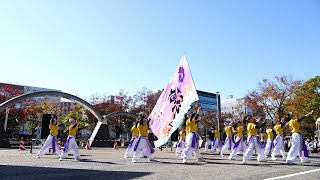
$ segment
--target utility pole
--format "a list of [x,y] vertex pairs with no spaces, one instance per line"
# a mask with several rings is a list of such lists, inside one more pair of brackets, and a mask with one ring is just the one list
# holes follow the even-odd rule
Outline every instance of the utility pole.
[[221,92],[216,92],[217,107],[217,113],[218,127],[219,131],[220,129],[220,117],[219,104],[219,100],[220,94],[219,93]]

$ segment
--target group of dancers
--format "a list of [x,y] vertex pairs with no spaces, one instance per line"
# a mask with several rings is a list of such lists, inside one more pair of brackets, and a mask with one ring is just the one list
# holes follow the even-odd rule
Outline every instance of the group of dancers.
[[65,133],[68,133],[67,141],[64,143],[64,147],[62,151],[60,150],[60,146],[58,145],[57,138],[59,126],[60,126],[64,123],[62,123],[58,125],[56,119],[52,118],[49,125],[50,133],[47,138],[45,142],[39,151],[38,150],[37,158],[40,158],[44,156],[50,149],[59,156],[59,160],[61,161],[70,153],[72,153],[75,159],[79,161],[80,159],[80,155],[76,141],[76,134],[78,130],[78,123],[76,119],[74,118],[69,119],[69,123],[70,123],[69,127]]
[[[267,157],[271,156],[271,160],[277,160],[277,156],[281,155],[283,160],[286,160],[286,164],[292,164],[297,156],[299,156],[302,163],[308,163],[310,162],[307,148],[303,137],[300,130],[300,121],[309,116],[314,112],[312,111],[296,120],[291,112],[284,118],[280,120],[275,120],[266,126],[266,121],[261,118],[257,119],[249,115],[245,117],[242,121],[237,121],[235,125],[230,122],[226,122],[224,130],[226,137],[223,145],[220,140],[221,131],[215,127],[212,131],[213,137],[208,140],[205,145],[205,151],[207,151],[209,143],[211,144],[211,148],[210,153],[214,153],[218,147],[220,149],[219,153],[222,158],[228,149],[230,151],[229,160],[233,160],[239,153],[243,153],[242,164],[247,164],[252,157],[254,153],[258,154],[257,158],[258,162],[267,162]],[[185,114],[184,119],[179,132],[179,139],[176,150],[176,156],[180,157],[183,163],[187,163],[193,155],[199,161],[204,161],[201,154],[199,152],[199,138],[197,126],[200,108],[200,107],[196,105],[193,107],[194,113]],[[154,160],[152,154],[155,152],[147,138],[148,122],[144,116],[139,116],[138,120],[139,122],[132,127],[132,138],[124,156],[128,158],[133,154],[132,162],[137,162],[141,156],[145,156],[150,160]],[[283,128],[286,124],[289,126],[292,132],[291,146],[289,151],[286,155],[284,141]],[[246,127],[247,139],[244,141],[244,133]],[[232,138],[235,133],[235,140]]]
[[134,163],[135,163],[142,157],[146,157],[150,160],[148,161],[153,161],[154,159],[153,154],[155,151],[148,139],[149,121],[147,117],[146,113],[140,113],[137,119],[137,121],[133,126],[131,130],[132,134],[132,137],[129,144],[124,156],[126,158],[130,158],[133,154],[132,161]]
[[[197,132],[197,125],[199,113],[200,108],[196,108],[194,113],[185,114],[181,128],[180,135],[180,140],[177,146],[177,154],[183,159],[183,163],[186,163],[192,156],[192,155],[196,156],[198,161],[203,161],[202,157],[198,150],[199,150],[199,138]],[[133,154],[132,162],[137,162],[142,156],[147,157],[150,161],[154,161],[154,157],[152,155],[155,151],[148,139],[148,122],[147,117],[145,113],[140,113],[137,119],[137,121],[133,126],[131,130],[132,136],[131,140],[126,151],[124,155],[125,158],[130,158]]]
[[[218,147],[222,158],[226,151],[230,150],[229,160],[233,160],[239,153],[243,152],[242,164],[247,164],[255,152],[258,154],[257,160],[264,163],[270,154],[272,160],[277,160],[276,156],[280,154],[283,160],[285,159],[287,164],[292,164],[298,155],[302,163],[309,163],[309,153],[303,137],[300,130],[300,122],[305,118],[311,115],[314,112],[312,111],[296,120],[291,112],[284,118],[280,120],[275,120],[264,129],[266,122],[260,118],[257,119],[249,115],[244,118],[243,121],[239,121],[234,125],[230,122],[226,122],[224,130],[226,137],[223,146],[220,140],[221,131],[215,127],[212,132],[213,136],[210,140],[206,142],[205,151],[207,151],[209,142],[211,143],[211,148],[210,152],[214,153]],[[179,141],[177,144],[176,155],[181,158],[183,163],[187,163],[193,156],[199,161],[204,161],[199,151],[199,138],[197,125],[199,117],[200,107],[195,105],[192,113],[185,114],[179,133]],[[59,156],[60,161],[64,159],[71,152],[76,160],[80,160],[80,155],[76,141],[76,134],[78,130],[78,124],[76,119],[73,118],[69,119],[68,137],[64,145],[62,152],[57,143],[58,127],[64,123],[58,125],[56,119],[51,119],[49,127],[50,133],[44,144],[38,153],[37,158],[41,158],[50,149]],[[136,121],[131,130],[132,134],[132,138],[124,155],[125,158],[131,158],[133,163],[137,162],[142,156],[147,157],[150,161],[154,161],[153,155],[155,151],[148,139],[149,122],[146,113],[140,113]],[[283,127],[288,124],[292,132],[291,148],[286,156],[285,150]],[[244,130],[246,126],[247,140],[244,140]],[[261,144],[259,136],[264,137]],[[235,140],[232,138],[235,133]]]

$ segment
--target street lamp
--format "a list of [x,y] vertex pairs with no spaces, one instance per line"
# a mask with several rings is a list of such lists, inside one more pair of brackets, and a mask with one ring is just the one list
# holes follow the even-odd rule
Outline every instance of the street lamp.
[[216,93],[217,107],[217,114],[218,126],[218,130],[220,130],[220,121],[219,123],[220,118],[219,105],[219,101],[220,93],[218,90]]

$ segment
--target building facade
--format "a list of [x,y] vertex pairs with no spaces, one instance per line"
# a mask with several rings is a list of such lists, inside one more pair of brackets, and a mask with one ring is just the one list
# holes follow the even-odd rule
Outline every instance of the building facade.
[[203,111],[216,111],[220,114],[221,111],[220,94],[216,93],[211,93],[203,91],[197,90],[197,93],[199,98],[199,102]]
[[232,116],[236,116],[240,117],[244,115],[249,114],[251,113],[251,109],[246,105],[245,100],[244,98],[236,98],[232,95],[230,95],[226,97],[228,98],[222,100],[221,103],[221,112],[227,114],[231,114]]
[[[30,93],[44,91],[59,91],[61,90],[57,90],[45,88],[31,86],[19,85],[16,84],[0,83],[0,93],[2,93],[2,90],[5,89],[9,89],[17,95],[27,94]],[[43,99],[44,98],[52,101],[55,102],[59,103],[61,98],[57,97],[37,97],[32,99],[39,101]]]

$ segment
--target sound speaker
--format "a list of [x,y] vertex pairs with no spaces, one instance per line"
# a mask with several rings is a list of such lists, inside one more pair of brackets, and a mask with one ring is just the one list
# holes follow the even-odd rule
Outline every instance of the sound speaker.
[[178,129],[172,133],[171,137],[171,141],[178,141],[179,134],[179,130]]
[[46,139],[50,132],[49,127],[51,116],[51,114],[44,114],[42,115],[41,128],[42,126],[41,131],[41,139]]

